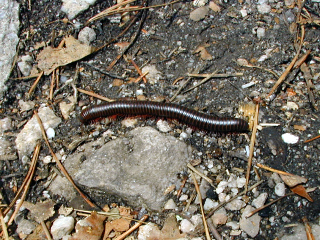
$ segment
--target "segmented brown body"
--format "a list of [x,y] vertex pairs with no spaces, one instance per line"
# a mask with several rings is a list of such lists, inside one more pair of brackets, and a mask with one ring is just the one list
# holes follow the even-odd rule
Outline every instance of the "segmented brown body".
[[87,123],[94,119],[116,115],[123,115],[127,116],[138,115],[145,115],[168,118],[172,119],[176,119],[184,123],[197,128],[215,132],[240,132],[248,130],[248,124],[245,120],[231,117],[225,118],[216,117],[181,106],[171,103],[163,103],[148,101],[117,101],[103,104],[89,107],[83,110],[81,113],[80,119],[82,123]]

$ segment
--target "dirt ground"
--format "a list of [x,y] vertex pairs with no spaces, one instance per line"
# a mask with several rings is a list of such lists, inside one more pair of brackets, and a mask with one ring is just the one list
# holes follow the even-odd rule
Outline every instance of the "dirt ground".
[[[123,27],[110,16],[87,25],[95,30],[97,36],[92,45],[98,48],[115,38],[112,43],[89,56],[60,68],[60,75],[64,78],[74,77],[77,71],[76,87],[113,99],[132,98],[169,101],[179,89],[183,82],[189,80],[172,102],[218,116],[239,116],[237,111],[241,103],[255,102],[260,104],[259,123],[276,123],[280,126],[264,127],[258,130],[253,160],[253,165],[260,163],[273,168],[307,178],[306,188],[320,186],[320,144],[319,139],[307,143],[303,142],[319,134],[320,127],[318,105],[320,84],[319,80],[320,68],[319,44],[320,4],[312,1],[306,1],[301,9],[296,2],[270,1],[271,11],[263,14],[257,10],[258,2],[249,3],[240,0],[216,2],[220,7],[220,11],[209,10],[199,21],[190,20],[190,13],[198,7],[187,1],[128,14],[129,19],[137,18],[134,24],[120,37],[115,39],[128,25],[128,21]],[[67,34],[76,37],[89,18],[114,4],[108,1],[98,1],[92,6],[73,20],[65,23],[61,20],[67,16],[61,10],[61,1],[40,0],[32,2],[32,11],[28,10],[28,1],[21,1],[21,28],[18,55],[31,55],[35,60],[41,49],[35,49],[36,44],[44,41],[48,45],[56,47]],[[286,197],[263,210],[259,233],[255,239],[274,239],[292,230],[287,225],[302,222],[302,217],[307,217],[309,222],[318,223],[320,215],[320,190],[309,193],[314,202],[303,199],[298,195]],[[214,164],[222,166],[219,174],[226,180],[226,171],[236,168],[245,170],[240,175],[244,176],[247,168],[247,157],[237,155],[238,149],[243,149],[250,144],[245,136],[237,133],[226,134],[205,132],[196,129],[186,142],[202,153],[201,162],[202,169],[207,169],[208,161],[214,158]],[[78,117],[83,106],[96,104],[101,101],[85,94],[79,93],[74,115],[60,124],[56,130],[56,137],[52,144],[53,150],[58,151],[62,149],[71,154],[66,146],[78,138],[87,136],[91,131],[99,130],[97,137],[110,128],[124,132],[129,131],[121,126],[120,121],[114,121],[108,125],[98,123],[84,127]],[[15,67],[8,82],[8,90],[1,102],[1,118],[8,116],[14,120],[14,129],[6,133],[5,137],[14,143],[15,137],[23,126],[22,122],[31,118],[34,111],[20,112],[18,103],[20,99],[27,100],[27,94],[35,79],[12,80],[21,77],[19,69]],[[4,198],[3,203],[9,204],[15,194],[15,189],[20,186],[29,167],[17,159],[8,161],[0,161],[1,191]],[[57,116],[62,117],[58,104],[67,97],[73,95],[73,88],[68,86],[58,93],[52,100],[48,100],[51,76],[44,76],[39,82],[31,99],[37,106],[44,103],[54,110]],[[33,202],[44,200],[42,194],[49,177],[53,172],[54,163],[46,165],[39,161],[36,173],[37,181],[33,181],[26,200]],[[301,38],[302,26],[305,33],[299,59],[311,50],[304,63],[311,73],[311,85],[307,84],[306,75],[299,66],[292,69],[270,99],[268,95],[278,79],[285,71],[296,55]],[[130,60],[131,58],[141,68],[151,64],[158,70],[159,78],[154,82],[127,82],[140,77]],[[201,81],[203,77],[188,77],[188,74],[210,74],[216,72],[220,74],[231,74],[240,73],[244,75],[233,77],[212,78],[193,90],[184,92]],[[267,184],[270,172],[263,170],[258,170],[264,183],[259,187],[259,192],[267,192],[269,196],[268,201],[278,198]],[[137,33],[137,38],[112,68],[107,69],[124,48],[120,48],[114,43],[129,43]],[[102,206],[107,203],[101,193],[85,189],[89,196]],[[283,133],[291,133],[300,138],[296,144],[285,143],[282,139]],[[151,213],[150,220],[161,224],[166,217],[165,213]],[[208,148],[205,139],[222,138],[222,144]],[[149,118],[145,121],[140,119],[138,125],[156,126],[156,118]],[[56,201],[67,206],[73,205],[52,193]],[[249,183],[257,183],[257,174],[252,169]],[[172,121],[176,124],[175,129],[185,130],[188,126]],[[50,155],[42,141],[42,155]],[[249,66],[242,66],[239,59],[246,59]],[[239,219],[240,211],[232,212],[234,219]],[[150,6],[164,3],[156,1],[146,3]],[[271,227],[269,220],[269,216],[276,216]],[[187,193],[192,191],[193,185],[189,183]],[[302,22],[296,18],[299,14],[306,21]],[[117,201],[117,197],[110,196],[110,201]],[[122,78],[107,76],[106,72]],[[218,231],[225,232],[225,227],[221,226]],[[314,98],[314,105],[310,100],[311,93]],[[174,130],[172,134],[178,138],[178,133]],[[266,32],[261,35],[257,34],[260,30]],[[241,239],[240,235],[232,239]],[[249,82],[253,86],[246,87]],[[216,175],[208,175],[214,179]],[[64,85],[60,82],[59,87]]]

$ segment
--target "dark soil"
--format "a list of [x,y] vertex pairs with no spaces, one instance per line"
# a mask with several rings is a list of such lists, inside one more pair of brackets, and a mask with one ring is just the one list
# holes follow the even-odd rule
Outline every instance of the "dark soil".
[[[223,1],[221,12],[209,11],[209,15],[197,23],[189,18],[190,12],[195,9],[192,2],[180,2],[169,6],[152,9],[139,13],[136,23],[120,38],[116,42],[130,42],[132,37],[138,30],[138,26],[144,14],[146,18],[142,23],[142,28],[150,34],[139,32],[138,38],[125,54],[126,59],[132,56],[138,67],[147,64],[154,64],[163,77],[154,84],[146,83],[132,83],[114,86],[114,79],[90,67],[86,63],[106,72],[108,67],[120,52],[112,43],[106,47],[82,60],[62,68],[61,75],[73,78],[77,68],[81,70],[76,85],[80,88],[93,91],[98,94],[115,99],[127,97],[135,98],[137,90],[142,90],[145,97],[150,100],[169,100],[177,91],[180,83],[173,85],[174,81],[180,77],[187,79],[188,73],[228,73],[243,72],[243,77],[213,78],[196,89],[179,96],[173,101],[181,105],[219,116],[235,116],[240,103],[260,100],[260,122],[279,123],[279,127],[269,127],[258,131],[255,151],[254,164],[259,163],[284,171],[308,178],[307,187],[316,187],[320,185],[320,139],[308,143],[304,141],[319,134],[320,124],[318,111],[311,105],[303,73],[298,70],[291,73],[286,80],[278,89],[273,101],[265,101],[267,95],[277,79],[273,74],[262,69],[242,67],[237,64],[236,59],[245,58],[254,65],[274,71],[280,76],[296,54],[294,43],[299,32],[294,31],[294,23],[290,22],[291,15],[295,19],[298,9],[286,7],[282,2],[270,3],[272,10],[270,14],[261,14],[256,10],[257,3],[247,4],[240,1]],[[106,1],[98,1],[89,9],[67,24],[61,21],[66,15],[60,11],[61,1],[52,1],[41,0],[32,2],[32,11],[28,10],[27,1],[21,1],[21,24],[19,56],[29,54],[36,58],[38,51],[34,50],[35,43],[44,41],[56,47],[64,36],[72,34],[75,38],[88,19],[113,4]],[[318,223],[320,214],[320,190],[309,193],[315,202],[310,202],[298,196],[285,197],[262,212],[261,230],[256,239],[273,239],[280,236],[291,228],[284,228],[286,224],[301,222],[302,217],[306,216],[310,222]],[[221,175],[235,167],[247,169],[247,161],[232,154],[249,145],[245,137],[236,133],[227,134],[211,133],[195,130],[187,142],[202,153],[202,166],[205,170],[209,159],[214,159],[214,163],[222,165]],[[1,103],[1,117],[10,116],[14,119],[14,130],[6,134],[6,138],[14,142],[15,136],[22,128],[19,123],[30,118],[33,111],[21,113],[18,109],[18,99],[27,100],[26,95],[34,80],[8,80],[9,87]],[[65,146],[80,137],[86,136],[91,132],[99,128],[100,136],[107,128],[112,128],[120,134],[127,131],[116,121],[108,125],[98,123],[84,127],[76,116],[63,122],[56,131],[57,137],[52,146],[56,152],[62,149],[68,152]],[[301,55],[307,51],[312,50],[306,62],[310,68],[317,89],[313,89],[315,101],[319,103],[319,57],[320,30],[318,25],[309,23],[305,25],[305,37]],[[10,203],[14,195],[13,186],[20,186],[29,166],[21,164],[20,160],[0,161],[1,188],[5,203]],[[38,104],[47,103],[61,118],[58,103],[74,93],[71,86],[64,89],[52,102],[48,101],[47,94],[51,76],[45,76],[39,83],[31,100]],[[88,25],[98,34],[93,46],[99,47],[116,37],[124,28],[106,18]],[[40,161],[36,174],[41,177],[33,183],[27,200],[35,202],[42,200],[43,185],[52,171],[53,165],[43,165]],[[127,79],[139,77],[131,63],[122,57],[109,72]],[[75,110],[78,115],[82,106],[95,104],[101,102],[84,94],[79,94],[79,102]],[[307,1],[304,8],[315,18],[319,17],[319,3]],[[287,132],[300,136],[298,144],[290,145],[283,142],[281,135]],[[193,54],[197,47],[207,45],[206,50],[213,56],[212,60],[202,60],[199,54]],[[89,195],[101,206],[108,203],[99,193],[86,189]],[[258,190],[269,194],[268,201],[278,198],[266,183],[260,186]],[[260,39],[252,32],[260,26],[266,30],[265,36]],[[299,107],[295,110],[285,110],[286,102],[295,102]],[[270,56],[263,62],[257,61],[268,49],[272,49]],[[145,121],[140,119],[139,124],[155,126],[155,118]],[[201,79],[192,78],[182,91],[188,89]],[[174,135],[178,136],[177,129],[188,127],[175,122]],[[20,71],[16,67],[12,73],[11,78],[21,77]],[[46,157],[49,153],[44,143],[40,154]],[[243,18],[238,12],[247,7],[248,15]],[[257,83],[251,87],[242,89],[242,85],[253,81]],[[305,131],[294,130],[294,125],[307,126]],[[250,185],[255,183],[256,174],[252,170]],[[271,228],[268,220],[271,215],[276,217]],[[233,220],[239,221],[240,211],[233,214]],[[267,182],[269,174],[262,174],[261,178]],[[193,191],[193,184],[187,184],[188,192]],[[70,204],[57,196],[59,203]],[[284,216],[289,217],[289,222],[282,221]],[[275,146],[276,154],[273,154],[271,146]],[[75,28],[76,23],[80,23],[80,29]],[[121,201],[110,196],[111,201]],[[150,6],[158,3],[149,1]],[[14,177],[4,178],[14,173]]]

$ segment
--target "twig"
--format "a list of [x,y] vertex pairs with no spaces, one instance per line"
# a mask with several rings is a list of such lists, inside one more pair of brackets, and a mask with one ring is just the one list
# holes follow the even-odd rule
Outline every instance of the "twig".
[[279,78],[279,75],[273,71],[269,69],[254,65],[242,65],[245,67],[251,68],[255,68],[263,70],[272,74],[277,78]]
[[96,207],[96,205],[90,201],[88,197],[80,190],[74,182],[70,175],[69,175],[67,171],[55,154],[52,149],[47,138],[45,130],[41,120],[37,112],[35,110],[34,113],[36,117],[42,133],[43,137],[52,156],[55,160],[59,168],[65,176],[73,186],[78,192],[85,201],[92,207]]
[[19,202],[16,206],[14,213],[11,216],[7,224],[9,226],[11,225],[15,217],[23,203],[25,198],[26,198],[27,193],[30,186],[31,180],[32,182],[33,177],[36,167],[36,165],[40,150],[40,143],[38,143],[35,148],[31,164],[29,170],[30,174],[27,174],[28,179],[26,183],[24,188],[24,192],[23,192]]
[[130,60],[132,64],[133,65],[140,76],[140,80],[142,78],[145,84],[146,82],[147,84],[147,80],[145,76],[142,72],[138,65],[135,63],[133,59]]
[[48,240],[52,240],[51,234],[50,233],[47,227],[47,226],[44,221],[41,221],[41,225],[43,230],[45,233]]
[[258,125],[259,108],[259,104],[256,104],[255,117],[254,116],[253,126],[250,143],[249,153],[247,169],[246,176],[246,183],[245,190],[246,188],[247,190],[250,177],[250,173],[252,162],[253,154],[254,150],[254,146],[255,142],[257,129]]
[[187,76],[192,77],[198,77],[205,78],[210,76],[213,78],[221,78],[234,77],[243,76],[244,74],[240,72],[238,72],[233,74],[234,73],[220,74],[215,74],[212,76],[212,74],[202,74],[188,73]]
[[215,77],[215,76],[218,71],[217,69],[216,71],[215,71],[212,73],[208,75],[200,82],[194,86],[183,92],[182,94],[184,94],[194,89],[203,84],[212,78]]
[[204,179],[213,186],[213,180],[207,177],[207,176],[200,172],[196,169],[189,163],[188,162],[187,167]]
[[55,70],[50,74],[52,74],[51,77],[50,91],[49,96],[49,100],[51,100],[52,102],[54,89],[55,83],[56,72]]
[[148,215],[144,215],[140,220],[139,222],[138,222],[124,233],[117,237],[115,240],[121,240],[123,239],[130,234],[140,226],[141,226],[143,222],[147,220],[149,216]]
[[308,143],[317,139],[320,138],[320,135],[317,136],[312,138],[305,141],[304,142],[304,143]]
[[111,99],[110,99],[106,97],[104,97],[95,93],[88,91],[78,88],[77,89],[78,91],[82,93],[86,94],[99,99],[104,101],[111,102],[115,100]]
[[4,233],[4,238],[5,240],[9,240],[9,235],[7,229],[6,222],[5,224],[4,218],[2,213],[2,209],[0,207],[0,218],[2,229],[3,235]]
[[191,172],[192,179],[193,179],[196,191],[197,191],[198,197],[200,204],[200,209],[203,221],[204,229],[206,234],[206,238],[207,240],[211,240],[210,234],[208,228],[207,222],[205,216],[202,202],[202,198],[198,183],[197,182],[197,181],[193,172]]
[[136,79],[133,80],[133,82],[138,83],[140,80],[145,78],[145,76],[149,74],[149,71],[147,71],[144,73]]
[[[304,29],[301,33],[301,39],[299,47],[297,52],[295,56],[291,62],[283,73],[279,78],[269,93],[267,97],[267,98],[271,98],[270,97],[278,87],[284,81],[291,70],[296,62],[299,56],[301,50],[304,37]],[[305,28],[300,28],[303,29]]]
[[179,95],[177,94],[181,94],[180,93],[185,86],[190,82],[192,78],[190,76],[179,88],[173,96],[174,97],[170,98],[169,102],[171,102]]
[[272,168],[261,164],[259,163],[257,163],[257,167],[259,167],[269,171],[284,175],[291,176],[292,176],[294,175],[287,172],[282,171],[275,169]]
[[262,179],[261,181],[260,181],[256,183],[248,189],[246,191],[246,189],[233,197],[228,201],[223,202],[221,203],[207,214],[206,218],[207,218],[211,217],[214,213],[216,211],[222,207],[226,204],[234,200],[235,199],[239,198],[238,197],[243,195],[260,185],[260,184],[264,182]]
[[44,71],[42,71],[38,76],[34,83],[33,84],[28,92],[28,96],[30,99],[37,85],[44,73]]
[[112,78],[115,78],[123,80],[128,80],[127,78],[120,76],[116,75],[116,74],[101,70],[101,69],[90,64],[85,62],[82,63],[97,71]]
[[216,240],[223,240],[223,239],[217,230],[212,221],[209,217],[207,220],[207,222],[208,226],[212,234]]

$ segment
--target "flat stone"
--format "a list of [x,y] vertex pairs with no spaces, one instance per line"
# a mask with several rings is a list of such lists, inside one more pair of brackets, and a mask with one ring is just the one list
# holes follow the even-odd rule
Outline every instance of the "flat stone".
[[190,156],[190,148],[184,143],[171,136],[167,136],[163,135],[151,127],[139,127],[129,132],[126,138],[120,137],[105,144],[102,139],[86,144],[82,146],[83,151],[75,153],[66,159],[64,164],[68,171],[76,182],[87,187],[92,188],[99,189],[113,195],[119,196],[133,206],[140,206],[145,203],[151,210],[160,210],[166,199],[163,193],[167,187],[171,185],[176,179],[176,173],[184,169]]
[[68,16],[68,19],[72,19],[74,18],[80,13],[87,9],[90,5],[94,4],[96,0],[62,0],[63,4],[61,10],[61,11],[65,12]]
[[191,12],[190,13],[190,19],[192,19],[194,21],[199,21],[203,19],[207,16],[209,12],[209,8],[206,6],[202,6],[204,7],[200,7],[196,9]]
[[13,60],[15,56],[16,52],[16,47],[19,41],[17,34],[19,30],[19,5],[16,1],[12,0],[1,0],[0,3],[0,100],[3,96],[3,92],[7,89],[5,83],[9,76],[11,71]]
[[[21,158],[25,155],[30,155],[33,151],[36,145],[38,140],[42,139],[42,134],[37,120],[35,116],[33,116],[26,124],[24,127],[17,136],[15,143],[18,150],[19,156],[19,158]],[[54,112],[48,107],[42,107],[38,109],[38,114],[42,121],[43,125],[46,131],[49,127],[54,128],[61,122],[61,119],[55,116]]]
[[261,217],[257,214],[255,214],[252,216],[248,218],[247,217],[255,208],[249,205],[247,205],[242,214],[240,221],[240,229],[246,232],[249,236],[253,238],[259,233]]

